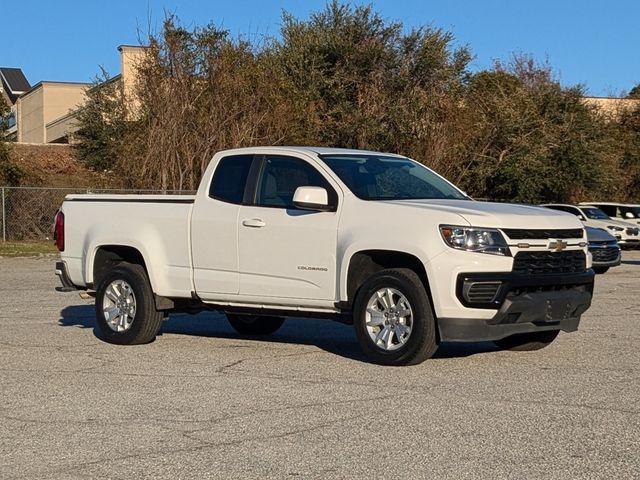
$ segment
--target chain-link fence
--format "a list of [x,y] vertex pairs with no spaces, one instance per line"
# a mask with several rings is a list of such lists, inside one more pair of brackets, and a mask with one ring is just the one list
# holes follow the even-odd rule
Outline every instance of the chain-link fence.
[[191,194],[195,192],[187,191],[128,190],[102,189],[55,188],[27,187],[0,187],[0,206],[1,210],[0,225],[0,232],[2,241],[24,241],[47,240],[52,238],[54,216],[67,194],[99,193],[120,194]]

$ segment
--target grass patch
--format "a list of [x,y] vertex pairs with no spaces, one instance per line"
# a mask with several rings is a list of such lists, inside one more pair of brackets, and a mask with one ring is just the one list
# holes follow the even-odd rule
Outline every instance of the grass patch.
[[0,241],[0,257],[14,257],[35,256],[45,254],[49,254],[58,253],[53,241],[13,242],[4,242]]

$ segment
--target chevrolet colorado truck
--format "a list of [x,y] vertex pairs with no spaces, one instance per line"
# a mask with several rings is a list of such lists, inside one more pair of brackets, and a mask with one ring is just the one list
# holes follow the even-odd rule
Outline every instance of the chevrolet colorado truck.
[[68,195],[55,218],[55,240],[62,257],[55,267],[64,291],[87,290],[94,296],[98,331],[104,340],[121,345],[153,342],[169,312],[223,311],[234,329],[245,335],[265,335],[275,332],[288,316],[324,317],[353,324],[361,347],[372,362],[389,365],[417,364],[430,357],[442,341],[493,341],[506,349],[531,350],[550,344],[561,331],[574,332],[591,302],[594,278],[584,227],[575,216],[538,207],[475,201],[439,175],[419,163],[400,155],[354,150],[305,147],[264,147],[222,151],[213,156],[195,196],[147,195]]

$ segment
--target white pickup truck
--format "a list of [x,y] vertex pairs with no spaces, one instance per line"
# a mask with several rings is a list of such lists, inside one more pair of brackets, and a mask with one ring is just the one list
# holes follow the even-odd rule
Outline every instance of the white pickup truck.
[[416,364],[432,356],[441,341],[494,341],[504,348],[523,350],[539,349],[553,341],[560,331],[576,331],[582,313],[590,306],[594,279],[584,228],[576,216],[543,208],[473,201],[448,181],[422,165],[403,156],[356,150],[303,147],[265,147],[222,151],[213,156],[196,196],[144,195],[69,195],[56,215],[55,232],[61,259],[55,268],[65,291],[75,289],[95,291],[98,333],[107,341],[119,344],[138,344],[153,341],[169,312],[195,312],[207,309],[225,312],[231,325],[241,334],[260,335],[274,333],[288,316],[311,316],[329,318],[353,324],[362,348],[373,362],[390,365]]

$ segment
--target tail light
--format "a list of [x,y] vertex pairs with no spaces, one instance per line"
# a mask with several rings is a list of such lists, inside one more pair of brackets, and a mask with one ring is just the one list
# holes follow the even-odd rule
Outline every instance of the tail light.
[[65,247],[64,228],[64,214],[62,211],[58,211],[55,217],[54,238],[55,244],[57,248],[60,252],[63,252]]

